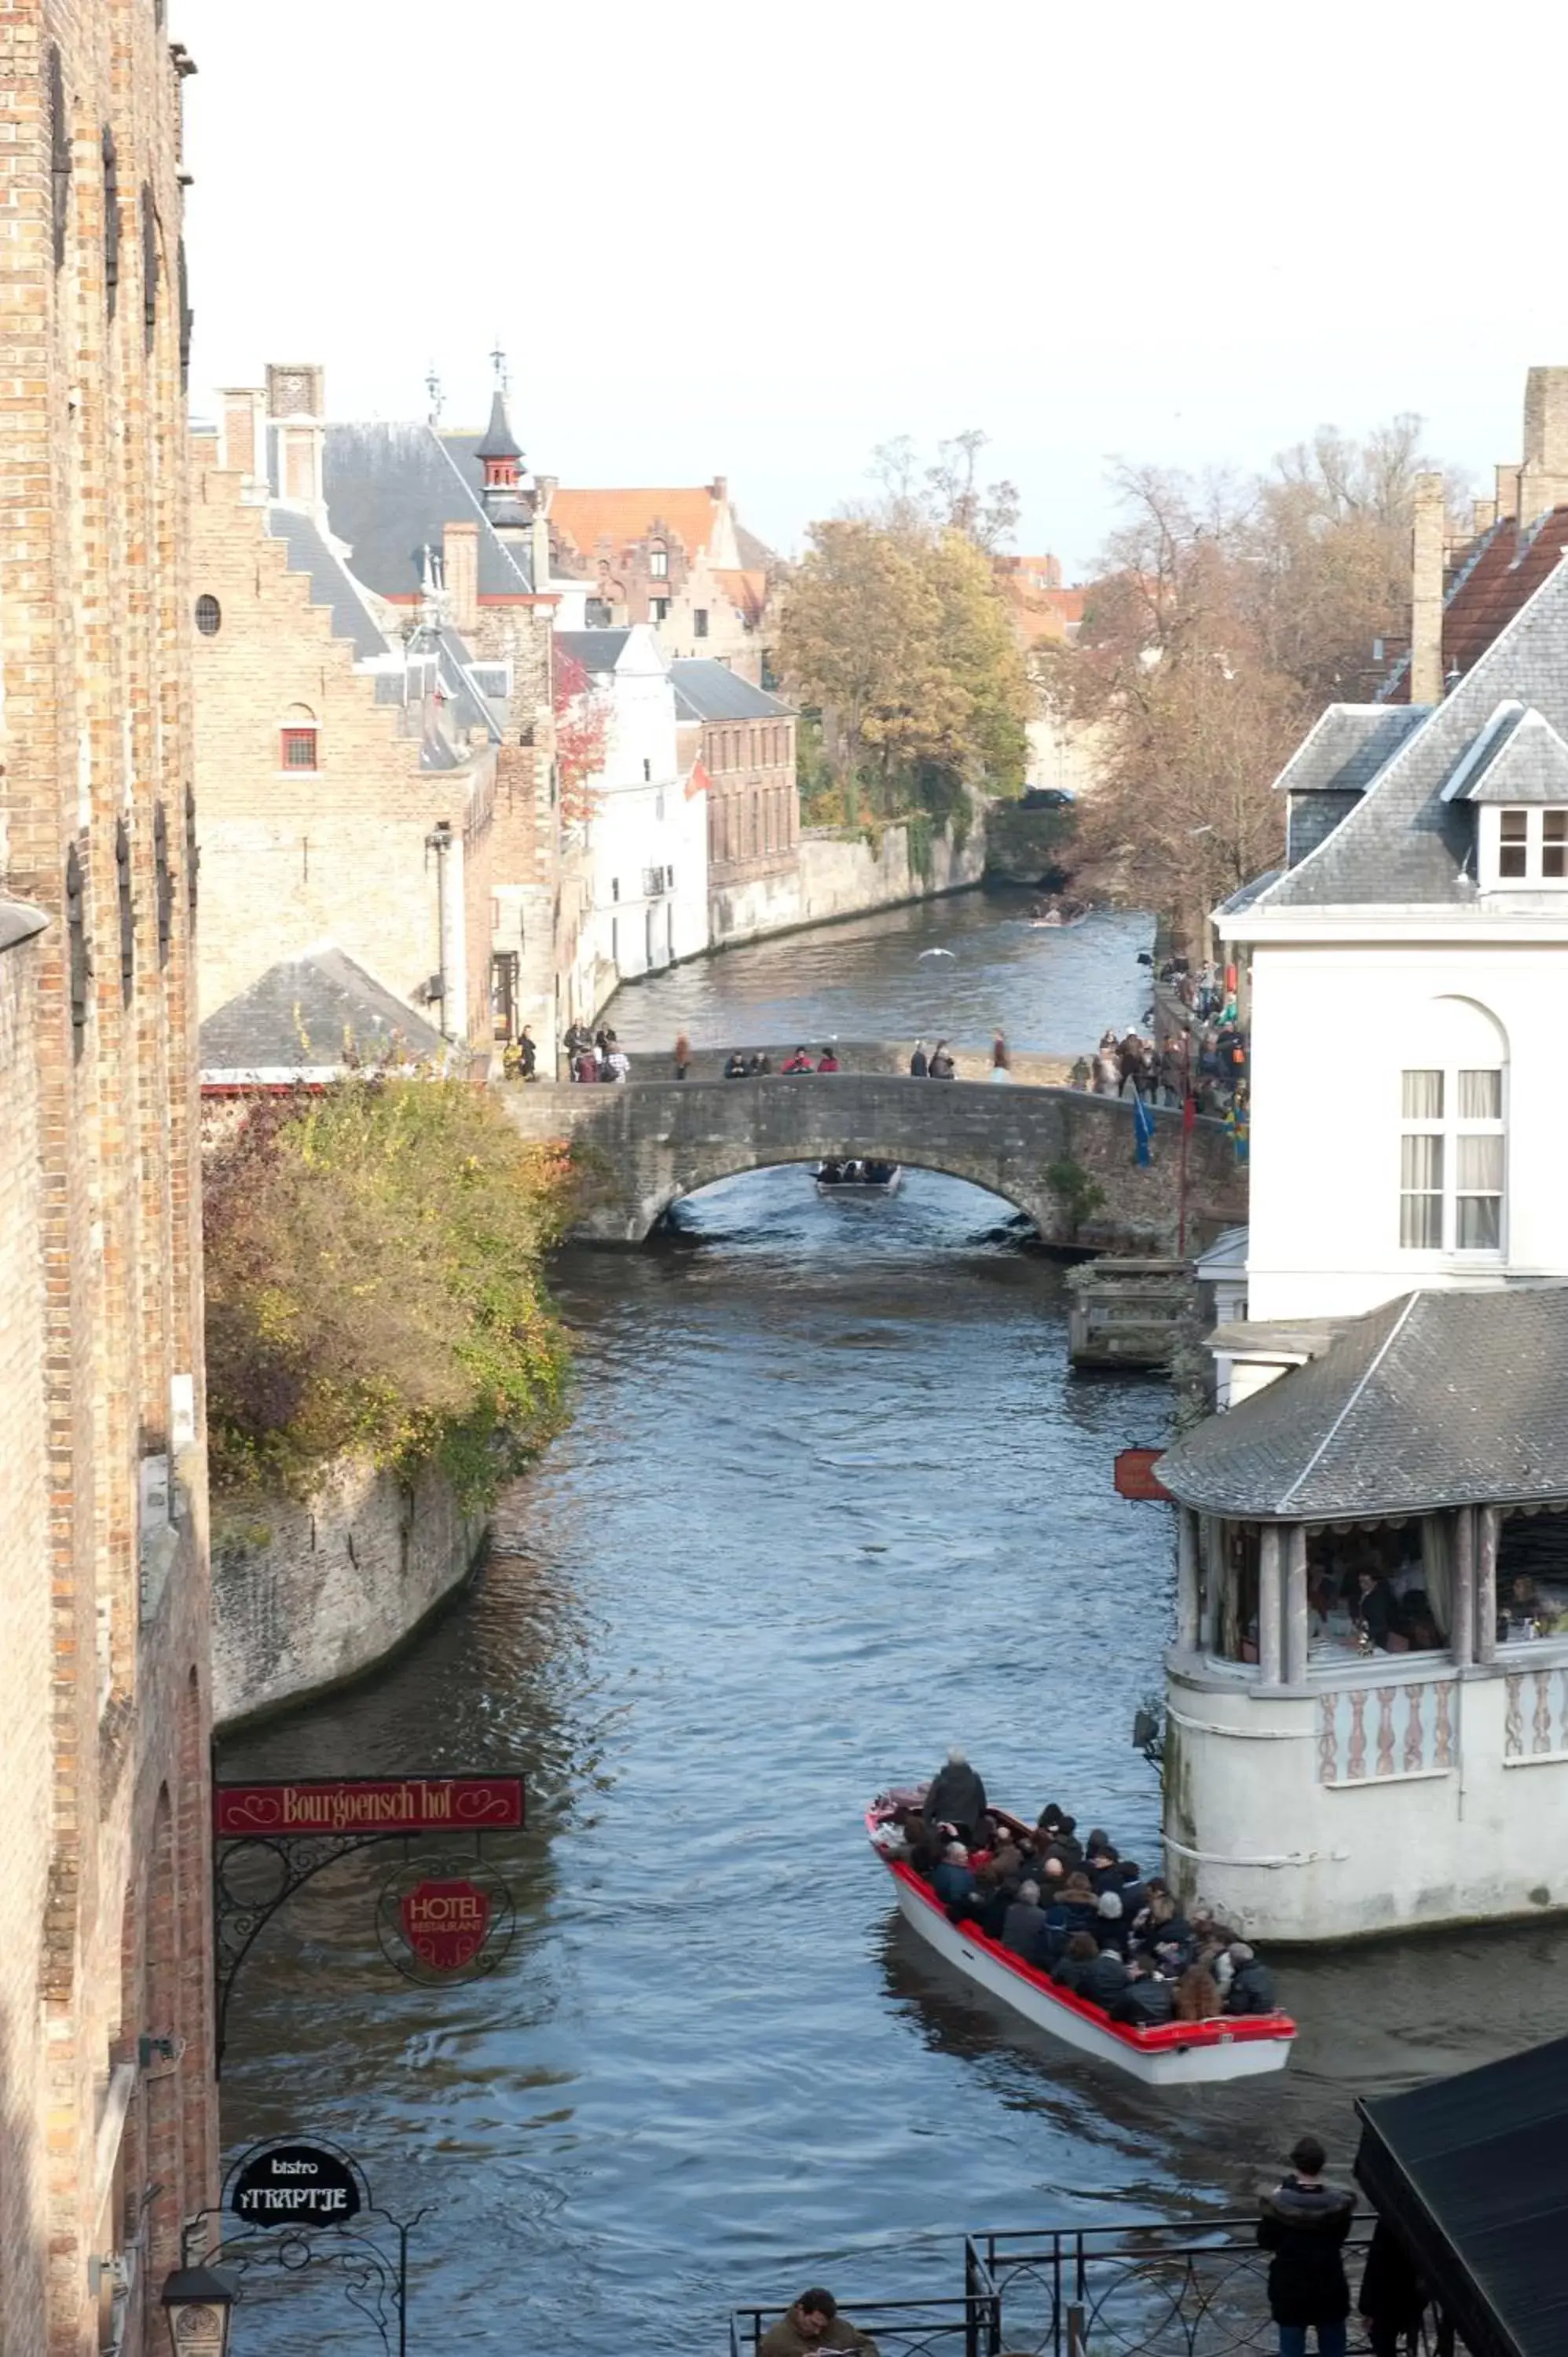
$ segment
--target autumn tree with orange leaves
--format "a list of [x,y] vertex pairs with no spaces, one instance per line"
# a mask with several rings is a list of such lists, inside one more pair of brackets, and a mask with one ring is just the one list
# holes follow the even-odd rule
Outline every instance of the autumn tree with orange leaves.
[[585,823],[594,813],[598,799],[588,781],[603,769],[607,744],[610,712],[609,697],[593,687],[581,662],[557,646],[554,658],[553,702],[555,726],[556,765],[562,818],[567,824]]

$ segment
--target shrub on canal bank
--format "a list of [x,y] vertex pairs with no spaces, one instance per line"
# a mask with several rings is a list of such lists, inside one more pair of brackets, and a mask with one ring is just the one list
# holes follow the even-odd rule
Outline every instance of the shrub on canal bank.
[[331,1459],[351,1455],[409,1478],[424,1463],[438,1465],[466,1508],[478,1507],[563,1419],[566,1343],[543,1292],[542,1258],[563,1234],[572,1210],[572,1174],[560,1154],[521,1142],[485,1092],[461,1082],[354,1076],[323,1092],[259,1102],[208,1161],[205,1192],[207,1366],[213,1483],[231,1491],[272,1486],[301,1494]]

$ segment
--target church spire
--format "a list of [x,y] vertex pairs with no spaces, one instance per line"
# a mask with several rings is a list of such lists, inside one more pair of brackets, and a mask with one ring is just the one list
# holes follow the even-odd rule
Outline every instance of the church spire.
[[490,355],[496,380],[489,426],[475,453],[483,463],[485,490],[514,490],[517,487],[523,454],[511,425],[509,408],[509,382],[505,354],[499,342]]

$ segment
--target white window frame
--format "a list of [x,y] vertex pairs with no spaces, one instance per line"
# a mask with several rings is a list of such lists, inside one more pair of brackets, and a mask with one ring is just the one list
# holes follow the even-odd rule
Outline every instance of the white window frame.
[[[1399,1249],[1402,1254],[1420,1254],[1429,1262],[1457,1261],[1466,1265],[1500,1264],[1506,1256],[1508,1209],[1508,1071],[1505,1065],[1455,1061],[1443,1065],[1430,1063],[1403,1068],[1400,1075]],[[1460,1199],[1493,1200],[1492,1190],[1459,1187],[1461,1143],[1469,1138],[1496,1136],[1502,1142],[1502,1172],[1497,1191],[1498,1239],[1495,1244],[1462,1245],[1457,1242]],[[1403,1140],[1414,1136],[1436,1137],[1441,1143],[1442,1169],[1439,1188],[1429,1190],[1407,1189],[1404,1184]],[[1402,1239],[1404,1201],[1408,1194],[1436,1194],[1440,1202],[1440,1243],[1405,1243]],[[1461,1078],[1477,1072],[1498,1073],[1499,1112],[1496,1117],[1466,1117],[1460,1113]],[[1435,1116],[1407,1115],[1404,1111],[1405,1082],[1414,1072],[1435,1072],[1441,1076],[1443,1111]]]
[[[1483,861],[1484,888],[1568,891],[1568,806],[1534,804],[1483,805]],[[1505,823],[1524,820],[1524,867],[1520,875],[1503,872],[1503,853],[1519,847],[1517,842],[1504,842]],[[1556,876],[1544,873],[1546,852],[1560,852],[1563,872]],[[1547,840],[1547,820],[1562,832],[1557,841]]]
[[662,544],[655,544],[650,548],[649,569],[650,578],[662,581],[669,579],[669,558],[667,546]]

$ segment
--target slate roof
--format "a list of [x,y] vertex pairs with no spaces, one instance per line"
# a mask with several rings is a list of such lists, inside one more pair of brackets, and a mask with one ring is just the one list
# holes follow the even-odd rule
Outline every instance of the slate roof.
[[1336,704],[1327,706],[1276,780],[1276,788],[1294,794],[1362,790],[1430,708],[1425,706]]
[[[438,439],[493,524],[524,527],[532,523],[532,498],[526,487],[485,489],[483,446],[489,436],[470,432],[442,432]],[[509,540],[501,544],[532,578],[532,550]]]
[[439,1033],[339,950],[329,944],[274,964],[258,980],[213,1012],[199,1027],[199,1058],[204,1078],[219,1073],[317,1071],[339,1069],[352,1052],[358,1060],[410,1062],[444,1057],[448,1044]]
[[630,635],[629,630],[622,628],[554,632],[554,646],[579,662],[589,674],[613,672]]
[[1351,1321],[1326,1352],[1187,1436],[1158,1461],[1159,1479],[1184,1504],[1232,1518],[1312,1520],[1420,1512],[1456,1504],[1568,1500],[1568,1286],[1559,1284],[1489,1289],[1417,1290]]
[[671,664],[671,677],[676,692],[676,710],[679,718],[706,721],[789,716],[790,708],[771,694],[735,673],[728,666],[712,659],[678,659]]
[[332,533],[349,546],[351,569],[370,588],[386,597],[407,598],[420,590],[423,548],[440,554],[446,523],[478,521],[478,587],[481,597],[524,597],[532,588],[526,550],[508,548],[493,529],[475,484],[440,435],[426,424],[329,424],[325,429],[323,482]]
[[493,396],[490,415],[485,436],[478,445],[476,454],[478,458],[521,458],[522,451],[511,425],[507,393],[498,384]]
[[311,582],[311,604],[331,608],[334,634],[352,641],[357,658],[364,660],[387,655],[393,651],[371,616],[360,589],[341,560],[334,554],[311,518],[274,503],[268,508],[268,534],[285,544],[288,571],[308,575]]
[[1542,716],[1510,699],[1498,705],[1469,757],[1452,774],[1444,790],[1444,800],[1512,805],[1532,803],[1568,805],[1568,744]]
[[[1335,905],[1474,904],[1477,889],[1474,874],[1475,821],[1463,803],[1444,800],[1444,789],[1506,698],[1537,708],[1556,731],[1568,733],[1568,565],[1560,563],[1441,705],[1418,716],[1341,823],[1317,848],[1260,891],[1249,887],[1260,909]],[[1248,905],[1239,896],[1228,909]]]

